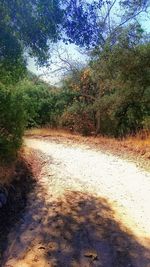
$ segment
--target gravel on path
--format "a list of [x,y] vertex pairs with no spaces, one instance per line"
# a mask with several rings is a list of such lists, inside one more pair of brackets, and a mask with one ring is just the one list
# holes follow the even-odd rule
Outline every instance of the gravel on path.
[[68,267],[86,267],[90,266],[105,267],[150,267],[150,175],[148,172],[138,169],[134,163],[128,162],[114,155],[103,153],[84,144],[76,144],[70,141],[61,143],[60,140],[45,140],[26,138],[25,142],[26,146],[33,149],[42,155],[43,166],[35,191],[29,195],[29,201],[27,209],[21,221],[10,234],[9,239],[9,246],[4,255],[4,261],[3,266],[20,267],[45,267],[49,266]]

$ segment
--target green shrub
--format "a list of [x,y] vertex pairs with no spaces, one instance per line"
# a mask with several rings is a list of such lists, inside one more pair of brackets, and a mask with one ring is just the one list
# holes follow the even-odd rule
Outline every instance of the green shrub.
[[149,131],[150,131],[150,116],[148,116],[144,118],[142,123],[143,127],[144,130]]
[[17,154],[17,152],[20,147],[22,143],[22,138],[25,126],[25,115],[23,102],[23,98],[21,92],[14,88],[10,88],[3,86],[5,85],[0,84],[0,158],[3,160],[8,161],[14,158]]

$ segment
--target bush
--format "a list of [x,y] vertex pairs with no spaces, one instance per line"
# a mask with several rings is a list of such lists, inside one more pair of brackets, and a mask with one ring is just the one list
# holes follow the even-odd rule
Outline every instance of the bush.
[[150,131],[150,116],[148,116],[144,118],[142,123],[144,131],[145,130],[146,131]]
[[87,106],[82,103],[78,102],[74,102],[63,114],[61,118],[61,125],[76,132],[80,133],[83,135],[89,135],[94,129],[94,125],[93,120],[91,116],[91,112],[89,110]]
[[14,88],[9,88],[1,84],[0,85],[0,158],[3,160],[8,161],[16,157],[18,149],[19,149],[22,143],[22,138],[25,126],[25,115],[23,102],[23,98],[21,92]]

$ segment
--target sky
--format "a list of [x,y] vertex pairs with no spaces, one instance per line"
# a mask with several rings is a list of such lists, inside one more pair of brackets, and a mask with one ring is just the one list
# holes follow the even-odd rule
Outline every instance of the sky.
[[[65,45],[61,40],[57,45],[53,45],[51,48],[51,62],[50,67],[43,67],[39,68],[36,64],[35,60],[32,58],[28,58],[28,69],[35,74],[40,76],[40,78],[51,84],[56,85],[58,85],[62,77],[66,71],[67,66],[68,65],[64,63],[65,60],[71,62],[72,65],[76,64],[80,62],[82,64],[80,65],[85,65],[88,61],[88,56],[83,49],[79,49],[76,45],[72,44]],[[143,29],[148,33],[150,34],[150,11],[149,14],[149,18],[142,14],[138,20],[141,24]],[[59,60],[61,59],[58,57],[60,57],[64,60]]]
[[[50,67],[41,67],[41,68],[37,66],[35,60],[32,58],[28,58],[28,68],[29,70],[37,75],[40,75],[40,78],[51,84],[58,85],[62,77],[66,72],[69,68],[68,64],[65,64],[62,60],[64,60],[64,59],[72,64],[73,66],[79,64],[79,63],[84,66],[87,62],[88,60],[88,56],[83,49],[81,49],[75,45],[74,44],[70,44],[66,45],[62,42],[57,43],[59,44],[53,46],[53,49],[51,49],[51,60]],[[61,61],[59,57],[63,58]]]

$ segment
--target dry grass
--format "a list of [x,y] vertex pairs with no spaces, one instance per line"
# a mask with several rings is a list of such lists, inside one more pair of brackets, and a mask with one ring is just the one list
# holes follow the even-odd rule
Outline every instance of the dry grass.
[[16,163],[14,162],[12,163],[8,165],[9,164],[0,163],[0,185],[9,185],[12,181],[13,176],[14,178],[15,172],[15,167]]
[[38,138],[49,138],[53,137],[62,139],[62,143],[65,139],[70,139],[74,142],[85,143],[90,144],[93,148],[93,146],[106,152],[110,152],[125,158],[136,161],[137,164],[141,167],[143,167],[147,169],[150,169],[150,133],[148,134],[140,133],[134,137],[130,136],[121,140],[118,139],[99,136],[96,137],[92,136],[85,137],[78,134],[72,133],[63,129],[58,129],[43,128],[39,129],[35,129],[29,130],[26,132],[26,136],[28,136]]
[[27,130],[25,135],[27,136],[30,135],[28,136],[32,136],[36,137],[34,136],[48,137],[52,136],[61,137],[71,137],[69,136],[74,137],[72,136],[77,137],[83,137],[77,134],[73,133],[72,133],[68,131],[63,129],[41,128],[34,128],[30,130]]
[[18,177],[17,179],[23,175],[24,169],[23,170],[20,166],[20,169],[16,168],[19,163],[24,163],[28,169],[32,171],[32,172],[35,176],[40,172],[41,168],[40,160],[35,153],[28,148],[23,146],[19,151],[17,159],[11,162],[0,162],[0,185],[3,186],[9,186],[13,181],[17,177]]

